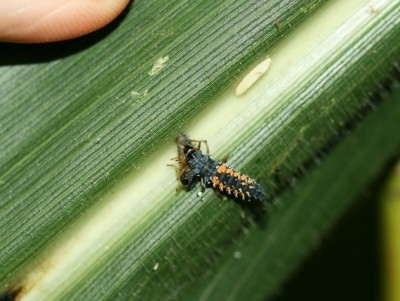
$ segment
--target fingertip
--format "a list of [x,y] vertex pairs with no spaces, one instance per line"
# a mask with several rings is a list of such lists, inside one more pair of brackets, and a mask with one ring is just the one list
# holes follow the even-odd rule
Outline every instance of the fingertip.
[[128,0],[38,0],[33,2],[30,0],[2,0],[0,4],[0,40],[4,41],[22,43],[35,43],[59,41],[75,38],[90,33],[107,25],[119,15],[130,1]]

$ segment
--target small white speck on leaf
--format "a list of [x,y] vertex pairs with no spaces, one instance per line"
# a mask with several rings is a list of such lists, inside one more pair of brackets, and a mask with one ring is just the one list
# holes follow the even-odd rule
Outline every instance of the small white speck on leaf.
[[162,57],[157,60],[153,65],[152,69],[151,70],[148,74],[148,75],[153,76],[158,74],[164,69],[166,65],[169,60],[169,55]]
[[270,67],[272,61],[271,58],[267,58],[251,70],[243,79],[238,85],[236,88],[235,92],[236,96],[239,96],[245,93]]
[[242,257],[242,253],[239,251],[235,251],[233,255],[235,259],[240,259]]
[[202,197],[203,193],[199,191],[198,194],[197,192],[198,197]]
[[153,267],[154,272],[155,271],[158,270],[159,266],[159,265],[158,261]]

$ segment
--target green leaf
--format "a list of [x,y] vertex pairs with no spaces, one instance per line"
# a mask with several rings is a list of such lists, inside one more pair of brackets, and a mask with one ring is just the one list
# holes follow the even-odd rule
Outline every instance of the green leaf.
[[[21,287],[26,300],[187,299],[217,299],[221,297],[240,300],[246,295],[255,301],[270,296],[357,195],[399,144],[394,128],[398,112],[396,63],[400,53],[399,1],[355,6],[331,28],[326,25],[322,40],[297,48],[296,37],[307,37],[307,27],[298,29],[284,42],[272,49],[281,38],[321,5],[323,1],[179,1],[135,1],[120,26],[85,49],[75,49],[86,41],[62,44],[72,48],[64,50],[42,45],[46,51],[57,50],[56,58],[44,63],[4,67],[0,77],[1,89],[0,180],[0,285],[1,291]],[[251,205],[222,201],[210,190],[199,197],[196,191],[175,193],[176,181],[173,169],[165,165],[176,155],[175,136],[184,130],[193,138],[208,139],[213,156],[220,158],[229,153],[229,164],[246,172],[266,187],[274,204],[267,216],[269,222],[260,228],[252,222]],[[235,97],[231,91],[221,92],[235,83],[243,71],[268,54],[272,59],[271,71],[243,96]],[[320,14],[335,14],[338,8],[333,5]],[[295,55],[287,56],[287,48],[296,51]],[[2,45],[9,52],[15,48]],[[351,158],[364,158],[346,163]],[[272,269],[265,275],[266,266]]]
[[274,208],[271,213],[267,229],[254,229],[240,243],[233,246],[226,251],[230,256],[225,256],[220,262],[194,289],[195,291],[187,295],[189,300],[242,300],[247,297],[253,300],[260,300],[274,295],[282,281],[288,276],[287,266],[296,267],[301,260],[320,242],[320,234],[332,227],[332,223],[348,208],[351,203],[379,172],[383,164],[396,153],[400,144],[400,137],[396,134],[400,112],[400,90],[398,87],[395,92],[369,116],[364,121],[361,125],[336,148],[332,152],[317,169],[311,172],[291,191],[282,195],[282,207],[278,209]]

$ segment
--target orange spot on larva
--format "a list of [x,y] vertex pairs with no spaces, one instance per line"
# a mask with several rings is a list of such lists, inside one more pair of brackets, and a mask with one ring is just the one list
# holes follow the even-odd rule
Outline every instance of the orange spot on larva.
[[213,186],[215,187],[219,185],[219,181],[218,177],[214,176],[212,179]]
[[227,166],[223,164],[219,166],[217,170],[218,173],[224,173],[225,172],[227,168],[225,167]]
[[227,173],[231,175],[235,174],[234,173],[234,171],[233,170],[228,168],[226,171],[226,173]]
[[241,175],[239,172],[234,172],[233,176],[240,179]]

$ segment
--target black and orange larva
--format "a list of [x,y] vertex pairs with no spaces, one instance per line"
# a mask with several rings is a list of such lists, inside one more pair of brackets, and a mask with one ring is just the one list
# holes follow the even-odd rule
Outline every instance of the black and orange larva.
[[253,201],[262,201],[266,199],[266,194],[263,188],[254,180],[245,175],[240,172],[229,167],[224,162],[213,160],[211,156],[203,153],[200,149],[201,142],[207,142],[204,140],[192,140],[184,135],[180,135],[177,140],[178,148],[178,154],[179,170],[178,177],[183,186],[190,190],[200,181],[204,187],[213,188],[220,193],[232,198]]

